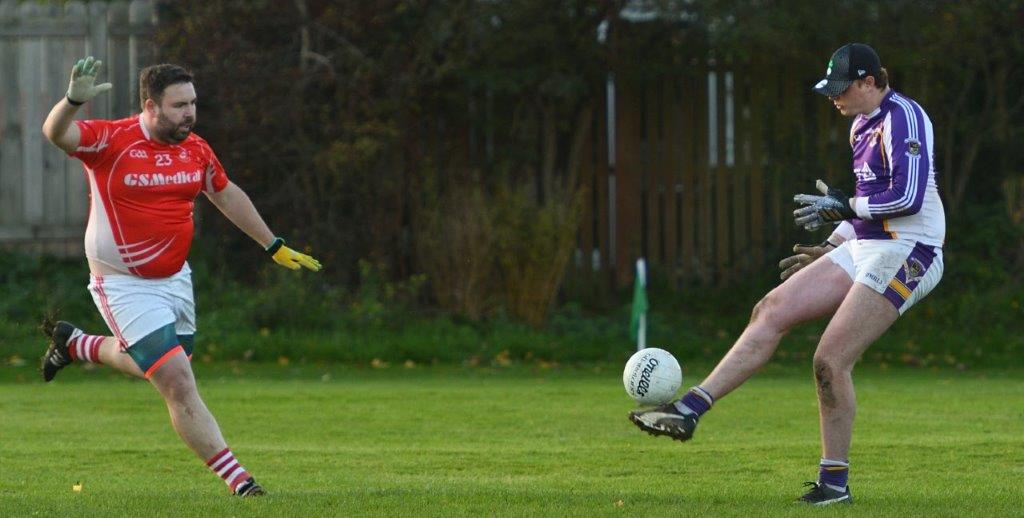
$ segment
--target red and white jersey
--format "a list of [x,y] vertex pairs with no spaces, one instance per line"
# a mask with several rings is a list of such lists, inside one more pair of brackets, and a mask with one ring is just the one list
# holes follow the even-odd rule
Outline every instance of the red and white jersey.
[[193,202],[200,192],[218,192],[227,186],[229,182],[223,167],[206,141],[192,132],[181,144],[168,145],[153,141],[140,116],[115,121],[97,120],[75,121],[81,134],[79,147],[70,155],[83,161],[90,186],[90,212],[85,237],[85,250],[88,258],[102,263],[120,272],[145,278],[169,277],[180,271],[187,257],[193,236]]

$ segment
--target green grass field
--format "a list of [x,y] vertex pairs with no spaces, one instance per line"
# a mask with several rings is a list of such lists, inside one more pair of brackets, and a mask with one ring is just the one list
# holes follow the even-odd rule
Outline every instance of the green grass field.
[[[1024,373],[1017,371],[972,372],[860,369],[856,376],[860,405],[852,454],[851,486],[857,503],[850,509],[808,509],[791,503],[802,491],[801,482],[814,479],[819,452],[816,403],[809,368],[771,366],[705,416],[693,442],[683,444],[639,433],[624,417],[632,407],[622,388],[618,369],[612,366],[554,370],[416,367],[363,370],[342,367],[197,365],[200,388],[240,460],[271,493],[266,498],[243,500],[230,497],[225,486],[176,438],[158,395],[146,383],[127,379],[103,369],[68,368],[49,386],[37,381],[32,366],[0,367],[0,515],[305,515],[529,515],[533,516],[596,515],[792,515],[845,514],[888,516],[1019,516],[1024,510]],[[704,369],[687,370],[687,383],[704,374]]]

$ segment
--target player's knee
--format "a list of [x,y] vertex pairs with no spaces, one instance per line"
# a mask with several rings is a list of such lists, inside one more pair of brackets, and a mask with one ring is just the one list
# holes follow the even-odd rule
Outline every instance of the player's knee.
[[813,361],[814,375],[816,381],[819,403],[825,407],[831,408],[835,408],[837,404],[836,392],[834,388],[835,366],[833,361],[829,358],[816,354]]
[[749,323],[753,324],[763,320],[766,316],[771,305],[770,294],[764,297],[756,303],[752,310]]
[[195,397],[197,390],[194,378],[191,372],[189,364],[184,354],[179,352],[176,357],[166,363],[150,378],[153,383],[167,400],[180,402],[190,400]]
[[851,370],[853,366],[847,364],[846,360],[838,355],[830,354],[819,349],[815,354],[813,358],[813,366],[816,379],[821,380],[826,378],[830,379],[836,375]]
[[779,296],[773,291],[761,299],[754,307],[752,311],[749,324],[765,326],[779,333],[783,333],[788,330],[780,311],[781,305],[779,300]]
[[165,384],[163,391],[166,399],[178,402],[188,402],[195,398],[197,391],[195,383],[191,376],[178,376]]
[[823,355],[816,353],[813,359],[813,364],[814,376],[819,385],[830,380],[834,371],[834,366],[830,359]]

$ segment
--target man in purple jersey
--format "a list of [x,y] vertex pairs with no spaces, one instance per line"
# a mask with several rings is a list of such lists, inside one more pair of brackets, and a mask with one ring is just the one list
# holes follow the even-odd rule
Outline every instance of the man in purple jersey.
[[797,502],[819,505],[853,502],[847,482],[855,400],[851,374],[858,357],[908,309],[932,290],[940,279],[943,271],[944,210],[936,188],[932,127],[929,117],[915,101],[892,90],[877,54],[870,46],[852,42],[834,51],[825,75],[812,89],[828,97],[842,114],[853,118],[850,139],[856,187],[852,197],[817,180],[818,195],[797,194],[793,201],[804,206],[794,211],[795,222],[811,231],[830,223],[839,223],[829,238],[817,247],[795,247],[796,255],[781,262],[783,282],[756,304],[747,327],[713,372],[678,401],[646,410],[630,412],[630,421],[651,435],[665,435],[684,442],[691,438],[701,416],[717,401],[738,387],[770,359],[783,335],[798,324],[832,314],[812,360],[818,395],[822,448],[818,481],[804,484],[811,487]]

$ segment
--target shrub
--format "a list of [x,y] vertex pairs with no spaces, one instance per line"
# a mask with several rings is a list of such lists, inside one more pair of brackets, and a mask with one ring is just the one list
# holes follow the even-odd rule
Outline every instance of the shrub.
[[529,189],[500,190],[496,228],[498,232],[497,252],[505,304],[510,314],[523,320],[534,327],[539,327],[545,323],[554,303],[573,249],[580,216],[581,198],[579,192],[554,192],[544,201],[538,201]]

